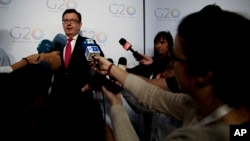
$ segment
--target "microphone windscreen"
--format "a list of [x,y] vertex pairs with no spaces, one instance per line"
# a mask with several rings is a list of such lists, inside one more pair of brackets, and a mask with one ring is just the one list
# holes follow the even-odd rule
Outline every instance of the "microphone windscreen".
[[120,57],[118,61],[118,65],[117,66],[122,69],[125,70],[126,70],[127,66],[126,68],[127,63],[127,59],[124,57]]
[[123,38],[122,37],[119,41],[119,42],[125,50],[132,50],[130,51],[134,52],[132,49],[132,45],[127,41]]
[[122,37],[119,41],[119,43],[123,46],[127,41],[123,38]]
[[62,50],[65,46],[67,42],[67,37],[64,35],[60,33],[58,34],[54,37],[53,41],[52,41],[55,47],[55,50]]
[[114,63],[113,59],[110,58],[106,59],[112,63]]
[[127,59],[124,57],[120,57],[118,61],[118,66],[119,64],[122,65],[127,65]]
[[53,44],[50,40],[46,39],[45,39],[41,41],[38,45],[37,49],[38,53],[46,53],[50,52],[54,49],[54,45]]

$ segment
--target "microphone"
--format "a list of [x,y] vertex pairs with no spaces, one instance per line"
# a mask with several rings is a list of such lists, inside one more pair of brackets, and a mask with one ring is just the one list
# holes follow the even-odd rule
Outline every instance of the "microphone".
[[111,58],[106,59],[108,60],[112,63],[114,63],[113,59]]
[[131,44],[123,38],[122,37],[119,41],[119,42],[123,47],[124,49],[128,51],[129,49],[133,54],[133,56],[137,59],[135,60],[139,61],[143,59],[143,56],[142,56],[136,51],[132,49],[132,44]]
[[42,40],[38,45],[37,50],[39,54],[42,53],[46,53],[50,52],[54,49],[54,45],[50,40],[46,39]]
[[67,37],[64,35],[60,33],[58,34],[54,37],[54,38],[52,42],[54,46],[54,51],[59,51],[63,50],[63,49],[65,46],[67,42]]
[[122,69],[125,70],[126,70],[127,60],[125,57],[120,57],[118,61],[118,65],[117,66]]
[[60,34],[58,34],[54,37],[53,41],[51,41],[47,39],[42,40],[38,45],[37,49],[38,53],[48,53],[52,51],[57,50],[59,51],[64,48],[67,42],[67,40],[66,36],[63,36],[65,35],[58,33]]
[[[42,40],[40,43],[39,43],[37,48],[38,54],[43,53],[48,53],[54,50],[55,47],[53,43],[51,43],[53,42],[47,39]],[[51,69],[50,65],[47,63],[43,61],[39,61],[39,64],[41,64],[45,67],[49,69]]]
[[[105,86],[106,89],[115,94],[116,94],[122,91],[123,89],[123,88],[116,84],[111,80],[109,79],[104,75],[98,73],[92,69],[90,69],[90,71],[91,79],[89,83],[94,90],[101,90],[101,86]],[[82,47],[85,52],[85,56],[88,61],[90,61],[93,55],[100,55],[100,51],[99,47],[98,47],[93,39],[91,39],[87,38],[82,41]],[[99,65],[97,61],[94,62],[96,63],[94,64]],[[111,61],[113,61],[112,59]]]
[[88,61],[90,61],[93,55],[100,55],[101,51],[100,53],[99,47],[98,47],[93,39],[85,39],[84,41],[83,39],[82,45],[83,49],[85,52],[85,56]]

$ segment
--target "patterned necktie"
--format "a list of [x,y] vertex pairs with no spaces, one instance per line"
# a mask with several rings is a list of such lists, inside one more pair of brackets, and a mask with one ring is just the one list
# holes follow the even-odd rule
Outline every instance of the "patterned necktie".
[[66,46],[65,57],[65,61],[64,59],[65,64],[65,68],[67,68],[70,60],[72,50],[71,52],[72,48],[71,50],[71,40],[72,42],[73,38],[68,38],[68,41]]

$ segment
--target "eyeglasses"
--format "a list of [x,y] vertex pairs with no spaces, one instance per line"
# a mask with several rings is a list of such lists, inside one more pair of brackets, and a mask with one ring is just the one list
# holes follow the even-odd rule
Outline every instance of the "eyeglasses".
[[69,19],[71,20],[67,19],[65,19],[61,22],[64,24],[66,24],[70,23],[75,24],[79,23],[79,21],[75,19]]
[[184,63],[187,63],[187,60],[185,59],[181,59],[177,57],[172,53],[170,53],[169,56],[171,61],[176,61]]

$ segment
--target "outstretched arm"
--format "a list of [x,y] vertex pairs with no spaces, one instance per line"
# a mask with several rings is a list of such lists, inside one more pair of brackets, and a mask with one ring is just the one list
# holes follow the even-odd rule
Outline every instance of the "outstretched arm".
[[11,72],[21,68],[29,64],[36,64],[40,62],[44,62],[48,64],[51,68],[52,70],[56,70],[57,69],[61,66],[61,60],[58,51],[54,51],[49,53],[33,54],[21,59],[21,60],[9,66],[6,66],[0,67],[0,73],[11,73]]

